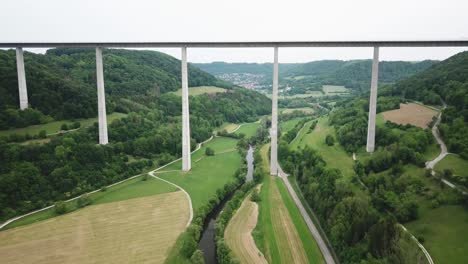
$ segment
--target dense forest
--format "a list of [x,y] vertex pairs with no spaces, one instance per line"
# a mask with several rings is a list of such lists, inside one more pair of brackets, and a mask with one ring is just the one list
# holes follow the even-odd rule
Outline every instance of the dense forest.
[[468,129],[468,52],[462,52],[440,63],[436,64],[425,71],[399,82],[391,88],[391,94],[405,98],[421,101],[426,104],[433,105],[441,105],[445,102],[447,106],[442,115],[442,123],[439,129],[449,149],[448,151],[460,154],[463,158],[468,159]]
[[[55,119],[85,118],[97,116],[97,103],[95,53],[94,49],[60,49],[49,49],[45,54],[25,53],[25,67],[29,102],[33,109],[23,112],[17,110],[19,105],[15,54],[14,50],[0,50],[0,129],[19,127],[47,122],[51,117]],[[108,112],[119,111],[120,100],[129,96],[158,94],[179,89],[181,85],[181,65],[179,60],[160,52],[111,49],[105,49],[104,54],[104,70]],[[189,78],[189,86],[211,85],[227,88],[232,88],[231,84],[224,82],[205,72],[189,64],[188,68]]]
[[[181,98],[173,93],[166,93],[179,88],[180,61],[159,53],[146,51],[106,50],[104,54],[106,83],[109,108],[128,114],[126,117],[116,120],[108,125],[110,144],[104,146],[96,144],[98,135],[97,123],[88,128],[50,138],[50,142],[43,144],[24,144],[8,143],[0,139],[0,221],[50,204],[55,201],[67,199],[140,173],[146,168],[167,163],[181,155]],[[39,74],[30,68],[29,75],[36,75],[28,81],[31,96],[50,93],[64,99],[55,102],[49,101],[44,106],[41,102],[31,101],[32,109],[17,112],[28,117],[29,112],[60,118],[64,116],[63,107],[49,108],[51,104],[57,105],[66,104],[73,94],[66,92],[70,89],[87,95],[89,87],[89,103],[95,111],[96,100],[91,95],[96,93],[95,88],[91,89],[94,76],[94,52],[89,50],[51,50],[45,55],[26,54],[29,59],[33,58],[45,63],[37,63]],[[200,70],[190,67],[189,74],[194,77],[192,85],[214,85],[222,84],[230,88],[229,92],[196,96],[190,96],[190,114],[192,147],[210,137],[214,129],[225,122],[241,123],[254,121],[258,116],[270,114],[272,101],[259,93],[241,88],[233,88],[229,85]],[[2,79],[2,94],[2,109],[15,104],[13,98],[18,95],[15,80],[16,73]],[[148,68],[149,63],[159,57],[165,58],[166,62]],[[66,67],[60,64],[60,60],[72,62]],[[9,51],[0,53],[4,56],[10,56]],[[82,101],[76,101],[77,106],[82,106]],[[158,92],[154,92],[156,85],[160,88]],[[89,84],[85,79],[89,72]],[[133,70],[121,67],[135,67]],[[33,84],[34,80],[43,85]],[[128,64],[124,60],[134,60]],[[165,84],[164,80],[172,80]],[[118,67],[118,61],[123,64]]]

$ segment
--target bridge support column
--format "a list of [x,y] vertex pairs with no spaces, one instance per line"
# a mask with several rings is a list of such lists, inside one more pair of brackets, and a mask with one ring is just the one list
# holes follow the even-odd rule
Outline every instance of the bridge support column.
[[98,107],[99,131],[99,144],[104,145],[108,144],[107,120],[106,111],[105,93],[104,82],[103,64],[102,53],[102,48],[97,46],[96,51],[96,63],[97,85]]
[[272,101],[272,107],[271,128],[270,132],[271,146],[270,171],[270,175],[278,175],[277,152],[278,152],[277,145],[277,140],[278,128],[277,130],[278,122],[278,47],[274,47],[274,52],[273,78]]
[[28,100],[27,87],[26,80],[24,63],[23,50],[20,46],[16,50],[17,73],[18,77],[19,99],[20,105],[20,109],[23,110],[27,108],[28,108]]
[[376,114],[377,97],[378,79],[379,54],[379,47],[375,46],[374,49],[372,67],[371,87],[370,91],[369,112],[368,125],[367,144],[366,148],[367,152],[374,152],[375,146]]
[[190,171],[191,168],[190,137],[189,108],[189,98],[188,83],[187,60],[187,48],[182,46],[182,54],[181,59],[182,65],[182,171]]

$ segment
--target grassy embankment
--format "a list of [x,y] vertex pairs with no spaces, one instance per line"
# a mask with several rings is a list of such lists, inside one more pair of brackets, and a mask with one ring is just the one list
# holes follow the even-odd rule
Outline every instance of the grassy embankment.
[[[260,193],[261,201],[259,204],[259,217],[257,226],[254,232],[255,239],[258,246],[264,253],[269,263],[323,263],[323,259],[317,245],[292,199],[289,195],[284,184],[280,178],[265,175],[261,192]],[[269,145],[264,145],[260,151],[262,156],[264,170],[269,172],[269,162],[268,153]]]

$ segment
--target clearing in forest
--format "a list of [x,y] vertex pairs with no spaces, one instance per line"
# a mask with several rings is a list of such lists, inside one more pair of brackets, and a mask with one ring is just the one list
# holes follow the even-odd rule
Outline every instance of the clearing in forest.
[[167,193],[115,202],[92,205],[78,211],[37,223],[0,232],[0,258],[3,263],[120,263],[163,263],[170,248],[186,227],[189,216],[188,201],[182,191]]
[[414,103],[409,103],[407,104],[400,104],[400,109],[391,110],[383,113],[384,119],[392,122],[398,124],[410,124],[422,128],[427,128],[429,123],[431,122],[433,117],[439,113],[437,111],[422,105]]
[[263,255],[257,247],[251,233],[257,224],[258,214],[258,207],[257,203],[250,201],[250,195],[245,198],[245,199],[233,217],[229,222],[224,234],[226,242],[237,258],[242,263],[255,264],[268,263]]
[[[211,94],[218,93],[222,93],[227,91],[228,90],[223,88],[212,86],[200,86],[198,87],[189,87],[189,95],[192,96],[196,96],[204,94]],[[178,96],[181,96],[182,92],[182,90],[180,89],[174,92],[170,92]]]

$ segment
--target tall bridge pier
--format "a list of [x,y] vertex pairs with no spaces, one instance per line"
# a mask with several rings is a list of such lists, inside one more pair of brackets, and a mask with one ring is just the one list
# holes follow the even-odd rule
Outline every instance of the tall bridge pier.
[[146,47],[155,48],[181,48],[182,54],[181,58],[182,90],[182,170],[188,172],[191,168],[190,141],[189,100],[187,61],[187,48],[274,48],[274,55],[271,126],[270,134],[271,140],[270,175],[278,175],[278,137],[278,48],[284,47],[374,47],[373,55],[369,110],[368,130],[366,150],[372,153],[375,149],[375,129],[377,98],[379,51],[379,47],[455,47],[468,46],[468,40],[425,40],[423,41],[302,41],[280,42],[115,42],[51,43],[0,43],[0,48],[16,48],[16,55],[20,109],[24,111],[28,106],[28,100],[23,53],[23,48],[75,47],[96,49],[96,67],[99,123],[99,144],[108,144],[107,118],[106,113],[102,48],[142,48]]

